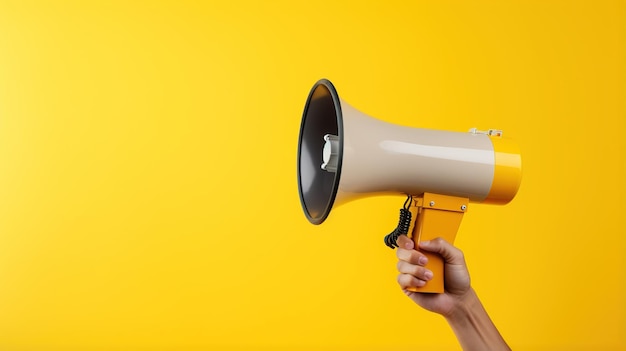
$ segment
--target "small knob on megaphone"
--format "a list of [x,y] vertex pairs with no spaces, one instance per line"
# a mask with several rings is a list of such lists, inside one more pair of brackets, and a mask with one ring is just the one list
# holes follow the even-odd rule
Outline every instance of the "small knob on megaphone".
[[325,134],[324,137],[325,143],[323,149],[323,162],[321,166],[322,169],[329,172],[336,172],[338,164],[339,142],[339,137],[331,134]]
[[502,130],[496,129],[490,129],[486,131],[482,131],[477,129],[478,128],[471,128],[469,131],[469,133],[474,134],[483,134],[487,135],[492,136],[502,137]]

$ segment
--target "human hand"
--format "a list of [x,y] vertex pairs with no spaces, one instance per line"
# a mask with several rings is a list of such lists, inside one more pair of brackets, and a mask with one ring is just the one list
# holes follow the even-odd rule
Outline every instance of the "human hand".
[[462,251],[440,238],[429,241],[422,241],[419,245],[420,250],[436,253],[444,258],[444,286],[445,292],[441,294],[412,292],[406,289],[410,287],[420,287],[425,285],[428,280],[432,279],[432,272],[425,268],[427,257],[415,249],[415,243],[405,235],[400,235],[397,241],[398,246],[397,253],[398,260],[397,268],[400,273],[397,280],[406,295],[423,308],[447,317],[453,313],[457,306],[461,305],[472,290],[470,284],[470,278]]
[[427,259],[425,255],[415,250],[415,243],[403,234],[398,238],[397,243],[399,247],[397,251],[399,276],[398,281],[404,292],[421,307],[444,316],[452,328],[459,341],[463,350],[471,351],[494,350],[502,350],[511,351],[491,320],[475,292],[470,285],[470,279],[463,254],[459,249],[440,238],[429,241],[420,242],[418,249],[439,254],[444,259],[444,293],[440,294],[411,292],[407,288],[424,286],[428,280],[432,279],[432,273],[425,268]]

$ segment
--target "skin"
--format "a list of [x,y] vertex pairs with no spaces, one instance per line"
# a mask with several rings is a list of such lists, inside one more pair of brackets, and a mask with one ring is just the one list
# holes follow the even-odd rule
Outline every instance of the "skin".
[[511,350],[506,343],[491,320],[471,285],[470,277],[462,251],[440,238],[433,240],[420,242],[419,249],[439,254],[444,258],[444,284],[445,290],[444,294],[419,293],[406,290],[410,287],[418,287],[423,286],[433,277],[433,273],[424,267],[428,258],[415,249],[415,243],[406,236],[402,235],[397,240],[398,247],[397,256],[399,260],[397,266],[399,272],[398,283],[408,297],[424,309],[442,315],[452,328],[463,349],[467,351],[480,350]]

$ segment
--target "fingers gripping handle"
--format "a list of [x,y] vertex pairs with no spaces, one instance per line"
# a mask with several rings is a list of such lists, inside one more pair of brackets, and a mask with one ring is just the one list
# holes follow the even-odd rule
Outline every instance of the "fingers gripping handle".
[[[464,213],[470,199],[429,193],[425,193],[421,196],[415,198],[410,210],[414,215],[415,220],[410,233],[410,237],[415,243],[417,248],[420,242],[434,239],[440,237],[452,244],[453,244]],[[422,287],[414,287],[407,289],[414,292],[437,293],[442,293],[445,291],[444,280],[444,260],[439,254],[421,251],[428,259],[428,263],[424,266],[433,272],[433,278]]]

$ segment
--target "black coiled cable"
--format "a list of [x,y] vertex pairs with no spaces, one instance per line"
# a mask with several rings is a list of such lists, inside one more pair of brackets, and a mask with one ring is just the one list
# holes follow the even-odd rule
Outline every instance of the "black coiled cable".
[[384,241],[386,245],[392,249],[398,248],[397,240],[400,235],[407,235],[411,224],[412,215],[409,210],[412,200],[412,196],[408,195],[406,200],[402,209],[400,209],[400,214],[398,226],[389,234],[385,236]]

